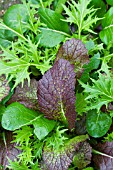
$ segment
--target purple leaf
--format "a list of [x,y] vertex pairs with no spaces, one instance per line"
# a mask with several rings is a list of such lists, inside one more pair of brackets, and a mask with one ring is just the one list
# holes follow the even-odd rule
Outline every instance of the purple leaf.
[[61,59],[57,61],[50,70],[46,72],[41,80],[39,80],[38,87],[38,98],[39,108],[41,112],[43,112],[46,118],[51,119],[58,120],[69,125],[69,129],[71,129],[75,127],[75,119],[76,115],[75,110],[75,96],[74,92],[75,86],[75,75],[73,66],[71,65],[69,61],[62,59]]
[[60,149],[56,150],[47,146],[44,147],[43,156],[43,167],[45,166],[47,169],[52,170],[68,170],[68,168],[72,162],[73,160],[74,155],[79,151],[81,144],[83,145],[84,141],[89,137],[86,135],[81,135],[69,140],[69,141],[64,144],[64,146],[61,146]]
[[93,160],[95,164],[96,167],[100,170],[112,170],[113,168],[113,142],[106,142],[102,144],[100,143],[97,145],[96,150],[102,152],[104,154],[106,154],[106,156],[104,155],[100,155],[96,154],[93,156]]
[[6,79],[4,75],[1,75],[0,78],[0,101],[2,101],[2,99],[6,97],[9,93],[10,89],[10,87],[7,80]]
[[11,161],[17,160],[17,156],[22,152],[20,150],[16,148],[16,143],[11,143],[12,139],[13,141],[12,132],[8,131],[5,133],[6,143],[1,139],[0,140],[0,166],[1,164],[4,168],[3,169],[5,170],[9,164],[9,163],[8,159],[13,160]]
[[87,165],[91,163],[92,153],[92,149],[89,143],[87,142],[82,142],[79,147],[79,148],[78,152],[77,150],[73,160],[73,162],[77,168],[82,169],[86,167]]
[[14,102],[19,102],[27,107],[27,108],[35,110],[38,110],[37,94],[37,92],[38,82],[34,79],[31,79],[30,84],[30,86],[28,86],[28,82],[27,80],[25,81],[24,82],[23,88],[21,84],[18,85],[15,90],[14,94],[8,102],[8,104],[10,104]]
[[79,77],[83,71],[82,65],[83,66],[85,64],[89,63],[88,51],[87,50],[85,46],[82,42],[81,40],[72,38],[72,39],[67,41],[62,45],[58,51],[56,61],[57,61],[62,58],[66,59],[66,60],[70,61],[71,64],[74,64],[75,70],[77,77]]

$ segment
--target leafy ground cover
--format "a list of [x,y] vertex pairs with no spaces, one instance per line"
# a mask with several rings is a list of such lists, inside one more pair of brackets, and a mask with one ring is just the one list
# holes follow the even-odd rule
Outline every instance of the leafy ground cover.
[[0,21],[0,47],[1,51],[0,56],[0,143],[0,169],[3,170],[68,170],[112,170],[113,164],[113,124],[112,120],[113,114],[113,33],[113,4],[112,0],[76,0],[47,0],[32,0],[28,1],[22,0],[20,4],[16,4],[9,7]]

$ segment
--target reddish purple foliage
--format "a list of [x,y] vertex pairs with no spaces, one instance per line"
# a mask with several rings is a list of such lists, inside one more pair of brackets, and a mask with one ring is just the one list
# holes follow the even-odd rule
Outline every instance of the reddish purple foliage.
[[37,91],[39,107],[40,111],[44,113],[45,117],[49,119],[59,120],[63,122],[64,122],[65,117],[68,122],[69,128],[71,129],[75,127],[75,119],[76,115],[75,110],[75,96],[74,92],[75,86],[75,75],[73,66],[71,65],[69,61],[62,59],[61,59],[57,61],[50,70],[46,72],[41,80],[39,80],[38,87],[38,93]]

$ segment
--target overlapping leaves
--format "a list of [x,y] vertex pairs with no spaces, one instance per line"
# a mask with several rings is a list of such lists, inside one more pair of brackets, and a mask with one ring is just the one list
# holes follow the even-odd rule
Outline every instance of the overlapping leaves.
[[58,51],[56,61],[60,59],[61,58],[63,58],[69,61],[70,61],[70,63],[74,65],[74,71],[75,71],[77,76],[79,77],[83,71],[83,68],[82,68],[85,63],[86,65],[89,61],[88,52],[85,46],[82,42],[81,40],[72,38],[72,39],[67,41],[62,45]]
[[66,124],[68,123],[70,129],[74,128],[75,124],[75,119],[76,115],[75,110],[75,97],[74,93],[75,85],[75,75],[73,66],[71,65],[69,61],[62,59],[61,59],[57,61],[50,70],[46,72],[41,80],[39,80],[38,87],[38,93],[37,91],[38,98],[39,108],[41,112],[43,112],[46,117],[50,119],[60,120]]

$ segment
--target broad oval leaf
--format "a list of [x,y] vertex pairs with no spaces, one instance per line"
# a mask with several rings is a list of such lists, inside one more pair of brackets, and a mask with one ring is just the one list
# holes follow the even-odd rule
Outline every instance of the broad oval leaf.
[[39,8],[38,13],[39,16],[42,23],[46,24],[46,27],[42,27],[40,28],[41,32],[39,35],[38,37],[37,35],[37,40],[40,41],[40,45],[48,47],[53,47],[57,45],[64,40],[66,36],[68,36],[69,31],[69,27],[67,23],[61,20],[61,19],[65,19],[64,18],[61,14],[57,13],[54,11],[50,9],[44,8]]
[[70,62],[63,59],[58,60],[60,61],[55,62],[55,63],[51,69],[45,73],[41,80],[39,80],[38,87],[38,92],[37,92],[39,107],[40,111],[44,113],[45,117],[46,117],[50,119],[59,120],[63,122],[63,123],[67,125],[67,121],[70,129],[71,129],[75,127],[75,119],[76,115],[75,110],[75,96],[74,92],[75,86],[75,75],[73,66],[70,63]]
[[102,21],[102,28],[103,28],[99,35],[101,40],[107,45],[108,44],[112,42],[113,42],[113,33],[112,35],[113,29],[113,18],[112,20],[113,16],[113,7],[111,7],[105,15],[103,20]]
[[41,23],[42,21],[45,25],[46,24],[47,27],[51,29],[61,31],[67,33],[69,33],[69,27],[67,23],[61,20],[62,19],[64,19],[64,17],[60,14],[50,9],[44,8],[39,8],[38,13],[38,14],[40,17]]
[[28,18],[28,13],[26,8],[25,5],[21,4],[17,4],[15,5],[14,5],[8,8],[8,9],[5,14],[3,18],[3,20],[6,25],[20,33],[25,32],[23,31],[27,31],[26,30],[25,26],[27,22],[29,17]]
[[42,118],[40,118],[33,122],[34,128],[34,132],[38,139],[41,140],[46,136],[48,135],[48,133],[52,131],[56,123],[55,121],[46,119],[47,118],[40,117]]
[[37,120],[38,113],[25,107],[25,106],[17,102],[10,104],[5,110],[2,117],[2,127],[5,129],[10,130],[12,131],[21,127],[25,125],[31,124],[36,118]]
[[97,111],[95,110],[93,110],[87,113],[86,122],[86,127],[89,134],[91,136],[96,138],[104,136],[109,129],[111,125],[112,121],[112,120],[108,114],[101,112],[102,113],[97,113]]
[[42,46],[49,47],[53,47],[57,45],[65,39],[65,34],[62,33],[64,32],[57,31],[52,29],[46,28],[40,28],[41,32],[37,37],[36,39],[38,39],[35,41],[40,41],[40,45]]

